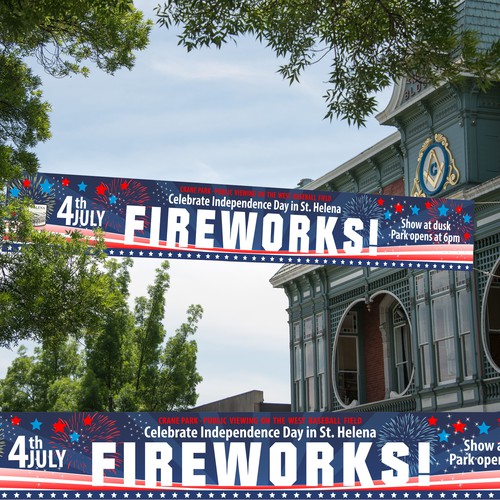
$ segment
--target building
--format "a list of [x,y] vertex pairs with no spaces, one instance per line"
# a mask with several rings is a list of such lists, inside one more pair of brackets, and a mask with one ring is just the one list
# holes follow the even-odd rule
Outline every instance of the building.
[[286,403],[269,403],[264,401],[264,393],[260,390],[252,390],[247,392],[229,397],[219,400],[195,407],[190,411],[197,412],[216,412],[220,413],[225,412],[290,412],[290,404]]
[[[474,272],[418,267],[411,269],[363,268],[311,265],[286,265],[271,278],[272,286],[283,288],[289,300],[291,388],[292,411],[433,411],[461,409],[472,411],[500,411],[500,83],[486,92],[479,91],[472,80],[465,79],[462,85],[444,84],[438,88],[428,87],[416,81],[405,81],[396,86],[387,109],[377,117],[381,125],[394,126],[397,132],[320,178],[309,183],[304,189],[344,192],[373,193],[475,200]],[[486,43],[498,39],[500,32],[500,12],[496,1],[465,0],[459,2],[463,24],[477,28]]]

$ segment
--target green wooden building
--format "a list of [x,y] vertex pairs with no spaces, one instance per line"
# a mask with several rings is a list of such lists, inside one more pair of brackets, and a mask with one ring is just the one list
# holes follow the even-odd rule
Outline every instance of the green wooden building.
[[[292,411],[445,411],[462,408],[471,411],[500,411],[500,83],[486,92],[480,92],[472,80],[465,79],[464,84],[427,87],[416,81],[402,81],[395,87],[389,106],[377,117],[381,125],[393,126],[396,132],[344,164],[306,185],[304,189],[465,199],[475,201],[474,272],[441,270],[419,265],[411,269],[363,268],[311,265],[286,265],[271,278],[272,286],[283,288],[288,300]],[[462,25],[480,32],[485,45],[500,36],[500,8],[497,0],[464,0],[459,3]]]

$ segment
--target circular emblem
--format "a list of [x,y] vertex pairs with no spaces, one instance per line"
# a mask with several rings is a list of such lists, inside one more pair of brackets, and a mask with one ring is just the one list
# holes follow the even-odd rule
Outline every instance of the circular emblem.
[[417,168],[414,184],[412,191],[412,196],[434,196],[443,190],[449,185],[457,185],[459,178],[459,172],[455,165],[454,160],[448,146],[448,141],[442,134],[436,134],[432,139],[430,138],[425,141],[420,151],[418,159]]
[[429,196],[436,194],[442,190],[447,179],[450,165],[450,158],[446,150],[441,143],[433,142],[424,150],[420,161],[418,178],[422,190]]

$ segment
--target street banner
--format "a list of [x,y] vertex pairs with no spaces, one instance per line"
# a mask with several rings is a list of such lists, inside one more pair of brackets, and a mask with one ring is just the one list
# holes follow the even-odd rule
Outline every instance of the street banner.
[[[91,238],[95,229],[102,228],[108,253],[113,256],[146,257],[202,261],[253,262],[406,268],[472,270],[473,264],[474,202],[466,200],[412,197],[275,188],[204,184],[198,183],[40,173],[15,182],[9,186],[7,195],[12,198],[30,197],[35,205],[32,209],[35,228],[63,234],[75,229]],[[4,249],[12,249],[13,245],[4,245]]]
[[0,494],[2,499],[208,499],[280,499],[433,498],[437,499],[500,498],[500,421],[498,413],[282,413],[22,413],[0,413]]

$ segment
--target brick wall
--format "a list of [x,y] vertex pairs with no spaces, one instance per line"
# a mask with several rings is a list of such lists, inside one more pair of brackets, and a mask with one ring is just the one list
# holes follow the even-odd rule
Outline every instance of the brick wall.
[[388,185],[383,188],[382,193],[384,195],[391,195],[404,196],[405,194],[404,184],[404,180],[405,179],[401,178],[397,180]]
[[371,311],[364,309],[364,316],[362,326],[364,336],[365,374],[365,391],[367,403],[384,400],[385,396],[384,364],[383,357],[382,339],[379,327],[380,322],[379,315],[379,305],[381,298],[377,298],[371,305]]

